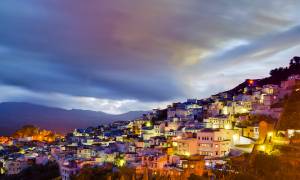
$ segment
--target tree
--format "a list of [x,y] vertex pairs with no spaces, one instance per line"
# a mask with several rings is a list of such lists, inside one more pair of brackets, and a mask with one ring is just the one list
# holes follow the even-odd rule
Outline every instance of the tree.
[[107,166],[101,167],[87,165],[82,168],[79,173],[71,178],[71,179],[76,180],[96,180],[101,179],[105,180],[112,176],[113,175],[112,170],[112,165],[110,164],[105,165]]
[[[252,154],[249,156],[244,156],[243,163],[239,164],[239,166],[233,167],[231,170],[232,173],[227,174],[222,171],[219,173],[224,173],[224,178],[230,180],[234,179],[235,180],[248,180],[257,179],[264,180],[273,179],[277,180],[286,179],[300,179],[299,165],[296,165],[289,161],[284,161],[281,156],[277,156],[262,154]],[[289,153],[293,155],[293,158],[298,159],[293,153]]]
[[290,129],[300,129],[300,91],[294,91],[284,104],[284,107],[282,115],[279,121],[278,128],[283,130]]
[[189,180],[208,180],[209,178],[205,176],[200,176],[193,174],[192,173],[188,179]]

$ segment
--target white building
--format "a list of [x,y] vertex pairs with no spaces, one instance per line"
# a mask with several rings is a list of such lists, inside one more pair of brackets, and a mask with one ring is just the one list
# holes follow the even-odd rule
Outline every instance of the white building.
[[226,156],[229,153],[231,145],[232,144],[239,141],[239,135],[232,130],[218,129],[203,129],[203,130],[197,133],[198,147],[198,153],[207,157],[207,158],[220,157]]
[[89,148],[80,148],[78,149],[77,150],[77,157],[79,158],[83,158],[87,159],[92,157],[94,153],[93,154],[93,150]]
[[60,164],[60,171],[62,179],[63,180],[70,180],[72,175],[74,175],[78,173],[79,169],[80,169],[75,161],[65,161],[61,163]]
[[179,155],[183,155],[187,156],[194,155],[198,153],[197,148],[197,139],[195,138],[185,138],[183,139],[179,139],[175,141],[177,142],[172,144],[175,145],[173,144],[177,145],[175,147],[175,153]]
[[279,91],[279,87],[278,85],[268,84],[266,85],[264,85],[261,91],[262,91],[263,94],[273,95],[277,95]]
[[9,175],[19,174],[21,171],[27,167],[28,167],[27,162],[23,160],[9,160],[4,163],[4,169],[6,170],[6,174]]
[[232,122],[228,117],[224,116],[220,116],[216,117],[210,117],[206,119],[203,120],[203,121],[205,124],[205,128],[212,128],[214,129],[219,128],[232,129]]

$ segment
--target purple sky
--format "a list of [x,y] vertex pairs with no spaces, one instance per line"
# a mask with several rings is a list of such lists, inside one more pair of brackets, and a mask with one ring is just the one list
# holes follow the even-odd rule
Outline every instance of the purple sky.
[[168,103],[189,98],[202,98],[233,87],[247,78],[260,78],[268,75],[270,69],[280,66],[288,66],[289,59],[300,54],[300,1],[293,0],[213,1],[191,0],[115,0],[111,1],[97,0],[82,1],[76,0],[28,0],[24,1],[10,0],[0,0],[0,101],[23,101],[66,108],[76,108],[96,110],[112,113],[120,113],[132,110],[148,110],[157,106],[163,107]]

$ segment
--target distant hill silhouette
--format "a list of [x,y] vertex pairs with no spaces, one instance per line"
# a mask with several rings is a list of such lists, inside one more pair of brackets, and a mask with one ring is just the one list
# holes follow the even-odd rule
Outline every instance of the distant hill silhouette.
[[[24,125],[29,124],[61,133],[65,133],[74,129],[75,128],[82,128],[90,126],[95,126],[113,121],[126,120],[132,120],[143,115],[147,111],[134,111],[123,114],[117,115],[108,114],[100,111],[78,110],[79,109],[68,110],[26,103],[6,102],[8,103],[0,103],[0,135],[9,135]],[[280,82],[287,79],[291,75],[296,74],[300,74],[300,57],[293,57],[290,61],[289,66],[284,68],[282,67],[274,69],[270,71],[270,76],[262,79],[254,79],[254,86],[262,86],[268,84],[280,84]],[[249,79],[234,88],[226,92],[233,94],[237,94],[243,91],[243,89],[249,85],[250,80]],[[166,116],[166,109],[162,109],[160,112],[161,114],[159,119],[164,119]]]
[[39,127],[61,133],[65,133],[71,131],[75,128],[82,128],[91,126],[95,126],[115,121],[124,120],[131,120],[141,116],[147,111],[132,111],[122,114],[118,115],[108,114],[100,111],[78,110],[79,109],[67,110],[63,109],[27,103],[19,102],[5,102],[0,104],[0,135],[10,135],[18,129],[24,125],[31,124]]
[[[296,74],[300,74],[300,57],[294,56],[290,61],[290,63],[288,67],[282,67],[274,69],[270,71],[270,76],[262,79],[251,79],[253,80],[255,84],[253,85],[262,87],[264,85],[269,84],[273,84],[280,85],[281,81],[287,80],[286,79],[290,76]],[[243,91],[243,89],[249,85],[249,79],[245,80],[245,81],[234,88],[225,92],[228,92],[232,94],[237,94]]]

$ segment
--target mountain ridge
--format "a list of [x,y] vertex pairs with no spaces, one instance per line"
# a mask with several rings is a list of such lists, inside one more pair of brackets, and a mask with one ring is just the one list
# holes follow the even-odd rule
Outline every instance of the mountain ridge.
[[139,117],[143,114],[149,111],[130,111],[126,113],[120,114],[110,114],[100,111],[83,110],[79,109],[73,109],[69,110],[61,108],[35,104],[26,102],[2,102],[0,105],[0,135],[9,135],[19,128],[25,125],[30,124],[35,125],[39,127],[61,133],[66,133],[73,130],[75,128],[79,128],[91,126],[95,126],[121,120],[131,120]]

